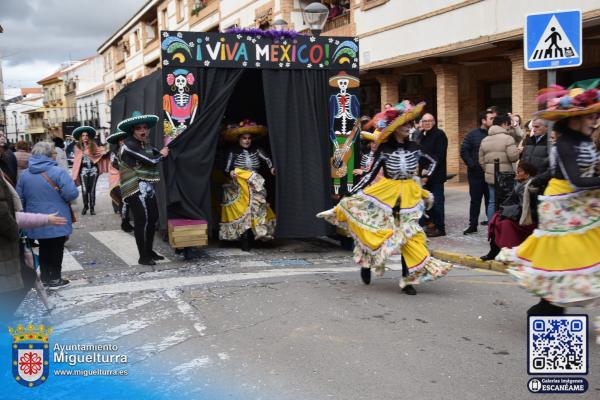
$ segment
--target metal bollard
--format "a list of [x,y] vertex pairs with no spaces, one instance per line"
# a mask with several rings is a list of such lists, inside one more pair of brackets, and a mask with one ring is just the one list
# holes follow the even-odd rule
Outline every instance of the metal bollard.
[[498,159],[494,159],[494,175],[493,173],[494,179],[494,203],[495,207],[494,211],[498,211],[499,209],[499,181],[498,177],[500,170],[500,159],[496,158]]

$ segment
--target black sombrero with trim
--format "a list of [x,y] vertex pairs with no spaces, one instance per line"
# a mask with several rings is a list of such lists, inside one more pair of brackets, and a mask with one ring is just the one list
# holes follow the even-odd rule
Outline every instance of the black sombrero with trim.
[[124,132],[128,133],[132,133],[133,128],[138,125],[142,124],[146,124],[150,128],[154,127],[158,121],[159,117],[151,114],[143,115],[138,111],[134,111],[131,117],[123,120],[117,125],[117,129]]
[[93,127],[89,126],[80,126],[73,130],[72,135],[75,140],[79,140],[82,133],[87,132],[90,139],[92,139],[96,136],[97,132],[96,131]]
[[112,134],[106,138],[106,141],[111,144],[118,144],[118,143],[120,140],[125,138],[128,134],[129,133],[119,130],[118,131]]

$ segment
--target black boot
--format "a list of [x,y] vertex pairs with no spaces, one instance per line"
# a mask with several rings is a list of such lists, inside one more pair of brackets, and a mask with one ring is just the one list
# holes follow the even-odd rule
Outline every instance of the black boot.
[[95,211],[93,207],[91,207],[90,210],[90,215],[96,215]]
[[371,269],[362,267],[360,273],[360,274],[362,281],[365,285],[369,285],[371,281]]
[[83,214],[81,215],[86,215],[86,214],[88,210],[88,206],[86,205],[84,205],[84,206],[81,213]]
[[408,295],[416,295],[417,293],[417,292],[413,285],[408,285],[401,289],[401,291]]
[[494,260],[499,253],[500,252],[500,248],[496,245],[494,238],[492,237],[490,241],[490,248],[489,252],[485,255],[480,257],[481,260],[486,261],[490,260]]
[[552,304],[546,300],[542,298],[539,303],[531,307],[527,311],[527,316],[557,316],[564,315],[565,311],[563,307],[556,306]]
[[165,257],[160,255],[154,251],[151,251],[150,254],[150,258],[155,261],[165,260]]
[[[415,295],[417,294],[416,289],[412,286],[414,285],[408,285],[403,288],[400,290],[404,293],[408,295]],[[403,278],[408,276],[409,275],[409,271],[406,263],[404,257],[402,257],[402,262],[401,260],[402,266],[402,276]]]
[[125,232],[132,232],[134,228],[133,227],[128,220],[123,220],[121,224],[121,229]]
[[149,257],[140,257],[138,261],[138,264],[143,265],[152,266],[156,265],[156,262]]
[[470,225],[464,232],[463,230],[463,234],[466,235],[474,233],[477,233],[477,226],[475,225]]
[[249,252],[251,247],[250,244],[250,230],[248,230],[244,232],[241,237],[241,250],[244,251]]

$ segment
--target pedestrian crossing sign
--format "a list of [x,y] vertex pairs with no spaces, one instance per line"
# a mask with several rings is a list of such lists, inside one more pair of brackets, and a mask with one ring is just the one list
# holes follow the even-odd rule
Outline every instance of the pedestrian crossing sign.
[[565,11],[535,14],[530,14],[526,16],[524,35],[524,52],[525,70],[553,69],[578,66],[582,64],[582,32],[581,11]]

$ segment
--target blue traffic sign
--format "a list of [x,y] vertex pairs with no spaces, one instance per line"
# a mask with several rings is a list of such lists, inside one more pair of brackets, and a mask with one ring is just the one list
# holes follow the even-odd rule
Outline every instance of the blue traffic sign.
[[529,70],[552,69],[578,66],[582,64],[582,23],[580,11],[561,11],[526,15],[524,34],[524,55],[525,69]]

